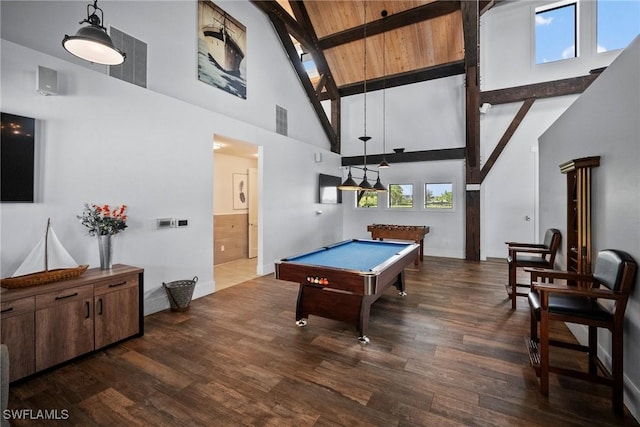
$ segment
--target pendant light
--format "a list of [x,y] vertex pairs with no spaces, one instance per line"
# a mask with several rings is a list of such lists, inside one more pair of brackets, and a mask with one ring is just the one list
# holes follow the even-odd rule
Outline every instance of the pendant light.
[[[90,25],[80,28],[74,36],[65,35],[62,42],[63,47],[69,52],[74,55],[89,62],[107,65],[118,65],[124,62],[126,54],[115,47],[102,22],[104,18],[102,9],[98,7],[97,0],[95,0],[93,5],[87,4],[87,18],[79,22],[80,24],[87,23]],[[96,14],[100,11],[100,17]]]
[[[371,171],[377,173],[377,179],[374,186],[368,180],[367,172],[370,171],[367,167],[367,143],[371,138],[367,133],[367,103],[366,99],[367,93],[367,36],[366,27],[367,29],[366,11],[366,0],[363,0],[363,7],[364,11],[363,38],[364,47],[363,52],[363,107],[364,111],[363,126],[363,136],[358,138],[363,142],[363,167],[350,166],[347,179],[337,189],[344,190],[369,191],[384,192],[388,191],[380,181],[379,172],[375,171]],[[361,169],[363,172],[363,178],[360,184],[356,184],[351,173],[351,168]]]
[[[386,32],[382,32],[383,42],[383,90],[382,88],[383,108],[382,112],[383,114],[383,158],[381,162],[378,166],[378,168],[389,168],[390,166],[386,159],[386,38],[385,36]],[[384,20],[388,14],[386,10],[382,10],[381,15]]]

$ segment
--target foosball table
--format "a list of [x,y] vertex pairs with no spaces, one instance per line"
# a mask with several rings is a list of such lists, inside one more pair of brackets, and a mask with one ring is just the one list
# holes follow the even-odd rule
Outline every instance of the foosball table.
[[409,240],[419,244],[419,255],[416,259],[414,264],[417,266],[423,261],[424,253],[424,237],[428,234],[430,230],[428,226],[399,225],[385,224],[372,224],[367,226],[367,231],[371,232],[371,238],[378,240],[390,239],[395,240]]

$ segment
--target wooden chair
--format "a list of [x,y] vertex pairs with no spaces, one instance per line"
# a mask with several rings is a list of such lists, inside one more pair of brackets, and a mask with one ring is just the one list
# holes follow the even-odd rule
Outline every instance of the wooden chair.
[[[570,376],[607,385],[612,387],[612,400],[614,413],[619,416],[623,414],[623,329],[625,308],[634,284],[637,265],[629,254],[616,250],[603,250],[598,253],[593,274],[583,274],[545,269],[525,268],[531,275],[531,291],[528,296],[531,313],[531,337],[527,341],[533,367],[540,378],[540,390],[543,395],[548,395],[549,385],[549,372]],[[553,320],[584,325],[588,326],[588,345],[583,345],[549,339],[549,322]],[[588,353],[588,372],[549,365],[549,349],[552,345]],[[597,328],[607,328],[611,333],[611,370],[609,371],[598,357]],[[545,279],[565,279],[567,284],[545,283]],[[539,340],[537,328],[538,321],[540,327]]]
[[508,284],[506,288],[512,304],[512,309],[516,309],[516,296],[527,296],[529,292],[518,292],[516,288],[521,287],[529,288],[530,284],[517,284],[517,268],[522,267],[531,267],[553,269],[556,255],[560,245],[561,239],[561,234],[559,230],[552,228],[546,231],[544,240],[542,244],[510,242],[505,242],[508,246],[508,263],[509,273]]

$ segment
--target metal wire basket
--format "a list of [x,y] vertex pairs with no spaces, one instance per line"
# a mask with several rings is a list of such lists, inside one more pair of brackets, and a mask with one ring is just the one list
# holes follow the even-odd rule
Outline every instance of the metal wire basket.
[[163,282],[163,286],[167,293],[170,304],[171,311],[186,311],[190,308],[190,304],[195,286],[198,280],[197,275],[191,280],[180,280],[167,283]]

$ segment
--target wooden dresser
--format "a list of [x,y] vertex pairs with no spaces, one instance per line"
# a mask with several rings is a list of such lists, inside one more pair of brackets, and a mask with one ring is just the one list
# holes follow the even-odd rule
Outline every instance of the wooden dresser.
[[141,268],[118,264],[109,270],[89,269],[79,278],[42,285],[16,289],[2,289],[0,295],[1,325],[1,342],[9,347],[10,381],[14,381],[86,354],[122,340],[144,335],[143,282],[144,272]]

